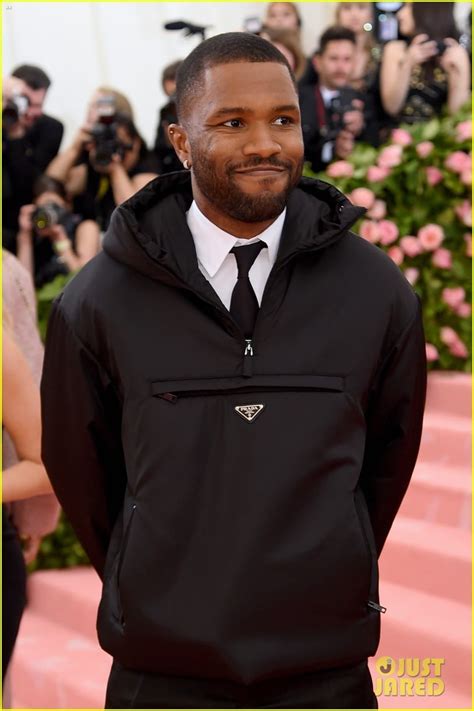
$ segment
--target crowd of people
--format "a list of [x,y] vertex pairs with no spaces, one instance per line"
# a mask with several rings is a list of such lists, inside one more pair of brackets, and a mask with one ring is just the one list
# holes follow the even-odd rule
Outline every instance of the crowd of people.
[[[169,140],[168,127],[178,120],[174,96],[180,60],[163,69],[162,86],[169,100],[159,113],[154,146],[149,148],[137,128],[131,101],[116,88],[100,86],[89,100],[85,121],[69,146],[61,147],[63,124],[42,112],[51,80],[39,66],[20,65],[3,82],[3,214],[5,351],[4,380],[7,405],[3,414],[4,436],[11,436],[17,456],[4,466],[4,500],[10,502],[50,492],[39,454],[39,401],[36,378],[27,373],[31,366],[19,351],[17,328],[25,316],[8,313],[12,290],[22,294],[17,309],[34,322],[35,315],[30,292],[52,281],[59,274],[74,273],[99,252],[114,209],[157,176],[183,168]],[[398,36],[385,43],[377,36],[374,3],[338,3],[334,23],[319,35],[312,56],[306,57],[301,45],[302,19],[295,3],[267,3],[263,22],[254,31],[284,54],[298,82],[306,160],[317,173],[334,160],[349,157],[357,141],[380,145],[397,124],[425,121],[445,110],[454,114],[470,95],[470,58],[467,49],[459,43],[459,32],[454,21],[454,3],[404,3],[397,14]],[[4,567],[17,571],[11,580],[16,580],[11,614],[4,618],[7,629],[4,635],[3,672],[7,667],[24,602],[22,564],[13,507],[4,518]],[[51,522],[58,515],[48,509]],[[41,358],[36,352],[35,369]],[[42,533],[55,524],[49,522]]]

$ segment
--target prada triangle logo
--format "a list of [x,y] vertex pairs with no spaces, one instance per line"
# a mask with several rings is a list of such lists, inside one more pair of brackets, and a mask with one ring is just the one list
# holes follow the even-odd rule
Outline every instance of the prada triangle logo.
[[261,413],[265,406],[264,404],[251,404],[249,405],[245,405],[237,406],[234,408],[236,412],[248,422],[254,421],[257,416]]

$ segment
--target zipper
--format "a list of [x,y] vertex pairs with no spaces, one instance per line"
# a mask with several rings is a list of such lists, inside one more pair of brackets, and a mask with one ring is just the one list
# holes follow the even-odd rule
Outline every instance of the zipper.
[[386,607],[382,606],[377,603],[373,601],[369,600],[367,603],[367,606],[381,613],[385,613],[387,609]]
[[117,593],[118,597],[119,617],[120,622],[122,626],[125,626],[125,621],[123,612],[122,607],[120,595],[120,575],[126,550],[130,534],[131,526],[134,514],[136,510],[136,504],[133,504],[129,520],[126,528],[120,553],[117,568]]
[[252,359],[254,355],[253,344],[252,339],[245,339],[246,347],[245,345],[244,354],[243,369],[242,374],[246,377],[251,377],[253,373],[253,364]]

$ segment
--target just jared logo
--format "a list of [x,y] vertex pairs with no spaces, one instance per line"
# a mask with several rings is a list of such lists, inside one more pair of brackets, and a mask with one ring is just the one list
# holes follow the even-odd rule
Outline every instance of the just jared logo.
[[441,675],[442,667],[445,662],[444,658],[400,658],[382,657],[376,660],[376,672],[380,675],[375,679],[374,690],[376,696],[439,696],[445,691],[445,685]]

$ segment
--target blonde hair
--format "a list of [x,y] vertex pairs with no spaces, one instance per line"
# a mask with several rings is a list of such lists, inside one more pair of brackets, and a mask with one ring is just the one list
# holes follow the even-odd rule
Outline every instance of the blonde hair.
[[295,63],[294,74],[297,81],[302,77],[306,69],[307,61],[302,49],[299,32],[288,28],[274,28],[263,25],[261,32],[261,36],[272,44],[277,43],[282,45],[293,55]]
[[117,112],[125,115],[129,117],[133,120],[134,119],[133,110],[131,104],[125,95],[118,91],[114,89],[109,87],[105,87],[101,86],[95,91],[98,93],[110,95],[114,98],[115,105]]

